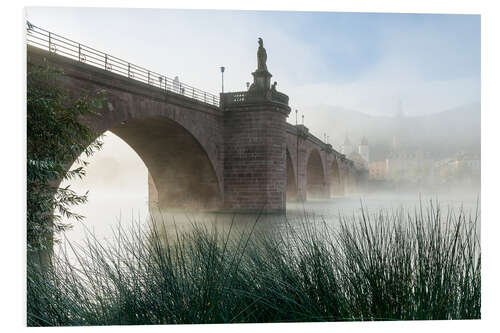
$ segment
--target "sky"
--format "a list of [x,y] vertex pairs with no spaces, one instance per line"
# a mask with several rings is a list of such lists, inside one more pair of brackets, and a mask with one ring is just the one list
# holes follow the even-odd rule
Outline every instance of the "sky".
[[289,95],[291,109],[298,109],[309,120],[314,119],[314,106],[329,105],[374,115],[390,116],[396,113],[401,104],[406,115],[416,115],[433,113],[480,101],[480,15],[347,13],[330,12],[238,11],[98,8],[36,8],[26,8],[26,14],[31,23],[69,38],[170,77],[179,76],[181,81],[212,93],[219,93],[221,88],[220,66],[225,66],[225,91],[244,91],[246,82],[252,81],[251,72],[256,69],[257,37],[263,38],[268,57],[268,69],[278,83],[278,90]]

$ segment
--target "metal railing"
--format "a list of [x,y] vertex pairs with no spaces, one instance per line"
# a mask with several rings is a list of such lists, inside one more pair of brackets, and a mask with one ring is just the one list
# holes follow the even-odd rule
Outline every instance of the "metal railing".
[[67,57],[129,78],[164,90],[191,98],[209,104],[219,107],[219,97],[215,95],[201,90],[181,82],[177,78],[173,79],[166,76],[149,70],[95,49],[71,40],[36,26],[27,21],[27,44],[43,49],[47,51]]

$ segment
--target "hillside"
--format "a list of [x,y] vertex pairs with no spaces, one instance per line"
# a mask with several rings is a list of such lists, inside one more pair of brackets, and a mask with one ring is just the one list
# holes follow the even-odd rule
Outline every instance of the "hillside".
[[358,144],[363,136],[366,136],[370,144],[372,160],[383,159],[391,150],[394,137],[401,148],[405,150],[421,149],[431,153],[437,158],[446,157],[461,151],[480,153],[480,103],[475,103],[437,113],[418,116],[374,116],[333,106],[320,106],[312,108],[316,119],[322,119],[321,123],[314,124],[314,120],[310,125],[313,129],[317,126],[329,135],[335,148],[339,149],[347,134],[353,144]]

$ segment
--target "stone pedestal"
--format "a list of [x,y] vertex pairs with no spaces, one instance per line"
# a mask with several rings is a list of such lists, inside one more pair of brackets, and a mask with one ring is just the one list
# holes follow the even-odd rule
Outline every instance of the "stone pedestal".
[[252,89],[265,91],[270,89],[270,80],[272,76],[273,75],[266,70],[262,71],[263,70],[258,70],[252,73],[252,74],[254,78],[254,84],[252,85]]

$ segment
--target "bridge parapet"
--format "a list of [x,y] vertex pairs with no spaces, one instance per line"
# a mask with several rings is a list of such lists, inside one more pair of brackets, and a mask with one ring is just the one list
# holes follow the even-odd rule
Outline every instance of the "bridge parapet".
[[296,130],[297,136],[302,139],[306,139],[309,135],[309,130],[306,126],[302,125],[297,125],[295,126]]
[[333,147],[332,146],[332,145],[327,143],[327,145],[326,143],[322,149],[328,153],[333,153],[334,151]]
[[274,90],[260,91],[262,90],[257,90],[253,91],[248,91],[232,92],[221,94],[221,108],[237,105],[250,104],[266,102],[272,102],[277,103],[288,106],[289,97],[285,94]]
[[312,134],[306,126],[300,124],[294,125],[287,123],[286,125],[286,129],[289,134],[296,135],[300,139],[304,140],[308,140],[319,147],[323,151],[324,151],[328,154],[334,154],[338,159],[342,159],[342,161],[347,160],[345,156],[333,148],[331,144],[323,142],[322,140]]

